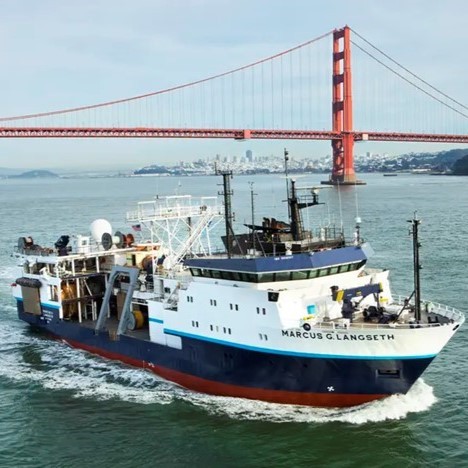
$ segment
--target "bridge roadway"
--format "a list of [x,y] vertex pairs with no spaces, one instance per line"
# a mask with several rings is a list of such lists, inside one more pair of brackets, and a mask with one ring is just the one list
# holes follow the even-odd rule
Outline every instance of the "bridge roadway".
[[418,142],[468,143],[468,135],[444,134],[423,134],[417,133],[361,131],[343,132],[308,130],[249,129],[210,129],[131,127],[126,128],[98,127],[0,127],[0,138],[216,138],[243,140],[251,139],[314,140],[329,140],[342,139],[344,135],[352,134],[355,141],[395,141]]

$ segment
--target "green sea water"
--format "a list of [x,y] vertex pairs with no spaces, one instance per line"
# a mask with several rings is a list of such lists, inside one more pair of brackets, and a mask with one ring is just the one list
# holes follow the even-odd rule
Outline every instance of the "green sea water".
[[[281,405],[196,394],[145,372],[75,350],[32,331],[17,319],[9,285],[18,275],[12,251],[19,236],[32,235],[37,244],[50,245],[62,234],[86,234],[90,222],[97,218],[107,218],[115,229],[128,230],[124,214],[134,208],[135,202],[166,194],[215,195],[219,190],[217,177],[169,178],[126,178],[34,180],[0,180],[1,237],[0,298],[0,467],[289,467],[316,466],[339,467],[468,467],[468,327],[462,328],[408,394],[349,409],[324,409]],[[423,222],[421,229],[424,297],[465,311],[468,288],[468,178],[403,175],[387,178],[375,174],[361,176],[369,183],[363,187],[328,188],[321,191],[322,206],[310,209],[305,218],[313,227],[330,221],[347,226],[350,236],[357,213],[362,219],[362,235],[376,250],[370,266],[389,267],[394,291],[405,295],[411,292],[412,273],[411,246],[407,221],[416,209]],[[236,177],[233,182],[237,229],[250,222],[249,182],[254,181],[256,220],[268,215],[285,220],[285,180],[278,176]],[[320,176],[297,177],[297,185],[319,184]]]

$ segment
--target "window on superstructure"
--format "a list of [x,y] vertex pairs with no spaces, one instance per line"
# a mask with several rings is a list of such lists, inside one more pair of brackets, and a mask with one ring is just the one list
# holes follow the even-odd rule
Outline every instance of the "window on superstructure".
[[213,325],[210,325],[210,331],[213,331]]
[[339,268],[339,273],[341,273],[348,272],[350,269],[350,265],[348,264],[344,265],[341,265]]
[[327,276],[328,274],[328,268],[323,269],[319,270],[319,275],[320,277]]
[[239,308],[238,304],[235,304],[235,310],[238,311],[239,309]]
[[358,263],[353,263],[349,265],[349,271],[353,271],[358,269],[362,267],[366,262],[364,261],[362,261]]
[[318,273],[318,270],[311,270],[309,273],[309,279],[317,277]]
[[57,302],[58,300],[58,291],[57,286],[51,285],[53,286],[49,286],[49,297],[51,301],[53,301]]
[[255,283],[256,283],[258,279],[256,274],[246,273],[242,273],[242,281],[250,282]]
[[215,279],[222,279],[221,274],[221,272],[216,270],[211,270],[211,277]]
[[258,275],[258,282],[271,282],[275,281],[275,273],[262,273]]
[[327,274],[331,275],[339,273],[338,272],[338,267],[332,267],[329,269],[329,273]]
[[258,306],[256,309],[257,314],[260,314],[260,309]]
[[301,280],[308,279],[309,275],[309,271],[293,271],[292,274],[292,280]]
[[264,308],[262,308],[262,314],[265,315],[266,315],[266,309]]
[[231,328],[228,328],[228,334],[231,334]]
[[236,272],[231,272],[231,279],[235,281],[242,281],[242,277],[240,273]]
[[191,271],[192,276],[201,276],[201,270],[197,268],[190,268],[190,273]]
[[287,271],[285,272],[277,272],[276,275],[276,281],[289,281],[291,277],[291,272]]

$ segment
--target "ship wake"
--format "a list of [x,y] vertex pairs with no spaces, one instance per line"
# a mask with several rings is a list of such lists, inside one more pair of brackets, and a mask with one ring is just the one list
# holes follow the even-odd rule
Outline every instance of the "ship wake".
[[225,415],[235,419],[246,420],[259,420],[277,423],[318,423],[341,422],[359,425],[364,423],[403,419],[409,414],[427,411],[437,401],[432,388],[420,378],[406,395],[394,395],[382,400],[375,401],[359,406],[348,408],[323,408],[289,405],[282,405],[250,400],[220,397],[215,397],[197,394],[193,394],[187,397],[194,405],[202,407],[210,414]]

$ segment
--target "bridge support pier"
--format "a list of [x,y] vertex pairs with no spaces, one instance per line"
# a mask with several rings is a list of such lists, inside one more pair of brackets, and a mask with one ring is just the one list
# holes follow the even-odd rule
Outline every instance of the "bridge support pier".
[[350,28],[346,26],[333,32],[333,73],[332,78],[333,82],[332,119],[332,130],[340,134],[340,137],[332,140],[333,163],[332,173],[328,181],[323,181],[322,184],[335,185],[349,185],[364,184],[366,183],[357,179],[354,170],[354,148],[352,90],[351,54]]

